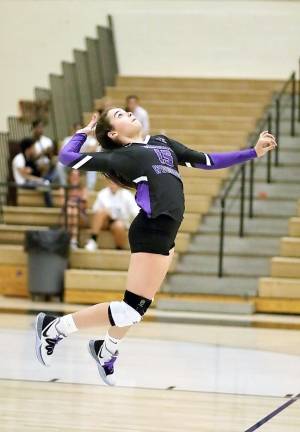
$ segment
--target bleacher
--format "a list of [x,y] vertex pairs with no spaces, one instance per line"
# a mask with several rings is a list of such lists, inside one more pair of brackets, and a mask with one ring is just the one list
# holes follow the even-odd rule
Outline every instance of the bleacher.
[[259,285],[259,297],[257,307],[258,312],[262,308],[266,311],[270,312],[293,313],[300,313],[300,199],[298,202],[297,216],[290,218],[289,223],[289,237],[281,237],[280,250],[280,256],[272,257],[271,262],[270,277],[261,278]]

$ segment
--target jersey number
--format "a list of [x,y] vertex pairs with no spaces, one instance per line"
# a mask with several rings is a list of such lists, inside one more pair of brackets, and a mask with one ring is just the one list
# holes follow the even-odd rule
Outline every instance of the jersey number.
[[170,150],[166,149],[156,149],[154,150],[161,164],[171,166],[169,167],[173,167],[173,158],[171,153]]

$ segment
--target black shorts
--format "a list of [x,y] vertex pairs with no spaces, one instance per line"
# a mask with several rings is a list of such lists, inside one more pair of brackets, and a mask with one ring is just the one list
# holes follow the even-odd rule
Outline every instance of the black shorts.
[[169,251],[175,246],[175,239],[179,228],[182,222],[175,220],[169,216],[164,214],[152,219],[147,217],[146,213],[142,209],[132,223],[129,229],[129,233],[128,234],[131,253],[142,252],[154,253],[164,255],[169,255]]

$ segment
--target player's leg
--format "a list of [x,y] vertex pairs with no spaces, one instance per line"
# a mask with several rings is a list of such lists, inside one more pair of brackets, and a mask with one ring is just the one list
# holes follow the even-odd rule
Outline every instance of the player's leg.
[[[112,306],[114,310],[116,323],[116,327],[124,327],[118,334],[116,329],[111,330],[111,337],[121,338],[132,324],[139,321],[142,316],[133,307],[122,301],[123,302],[102,303],[87,307],[73,314],[69,314],[62,317],[56,317],[42,313],[39,314],[36,321],[36,350],[37,356],[41,363],[48,366],[50,363],[55,346],[59,342],[65,337],[78,330],[90,327],[102,326],[111,324],[111,319],[109,316],[109,307]],[[127,286],[127,290],[135,297],[134,300],[141,298],[145,303],[150,305],[152,299],[156,292],[160,287],[169,267],[170,257],[156,254],[140,253],[136,254],[132,254],[129,267]],[[141,285],[145,288],[144,294]]]
[[[162,283],[170,266],[174,251],[172,250],[169,256],[146,253],[135,253],[131,255],[126,287],[127,300],[133,313],[135,309],[141,311],[139,307],[144,301],[148,308],[152,300]],[[114,364],[118,355],[118,348],[122,338],[126,335],[131,325],[119,327],[117,322],[109,328],[104,340],[91,340],[89,343],[89,351],[96,362],[100,376],[108,385],[114,385]],[[118,309],[111,304],[112,312],[112,319],[118,320],[123,318],[118,317]],[[79,312],[76,321],[78,325],[85,324],[84,315]],[[143,308],[142,313],[146,312],[147,308]],[[100,304],[94,307],[99,310]],[[132,319],[137,319],[134,315]]]

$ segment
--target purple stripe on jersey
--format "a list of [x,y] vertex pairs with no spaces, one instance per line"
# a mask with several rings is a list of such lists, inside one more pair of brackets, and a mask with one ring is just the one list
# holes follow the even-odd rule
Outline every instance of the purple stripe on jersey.
[[67,144],[60,150],[59,155],[59,160],[62,164],[67,165],[67,166],[72,165],[80,158],[81,154],[80,155],[80,150],[87,138],[87,135],[83,133],[78,133],[74,135],[73,136]]
[[135,196],[135,198],[137,205],[145,211],[150,218],[151,214],[151,209],[150,200],[149,187],[147,182],[139,182],[137,186],[137,190]]
[[211,166],[200,163],[195,163],[194,167],[209,170],[220,169],[229,167],[233,165],[243,163],[249,160],[256,158],[257,156],[256,152],[254,148],[247,149],[233,152],[219,153],[209,153],[208,155],[211,159],[213,163]]

